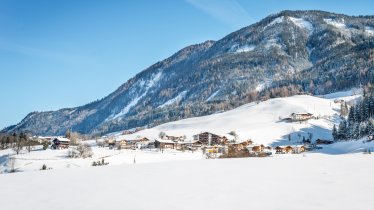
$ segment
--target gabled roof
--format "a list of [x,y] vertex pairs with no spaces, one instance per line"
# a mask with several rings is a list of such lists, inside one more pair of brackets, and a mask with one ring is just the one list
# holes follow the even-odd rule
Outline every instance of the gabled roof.
[[58,140],[61,142],[70,142],[70,139],[63,137],[57,137],[53,139],[53,141],[57,139]]
[[312,113],[302,112],[295,112],[297,113],[292,113],[291,116],[294,115],[314,115]]
[[157,138],[154,140],[157,141],[161,143],[175,143],[175,142],[171,140],[168,140]]

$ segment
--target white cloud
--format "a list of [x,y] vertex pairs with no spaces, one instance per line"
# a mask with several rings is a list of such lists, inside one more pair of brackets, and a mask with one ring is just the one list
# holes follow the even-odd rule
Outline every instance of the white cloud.
[[244,26],[249,25],[251,19],[249,15],[245,9],[235,0],[187,0],[185,1],[198,9],[226,24],[230,26],[235,28]]

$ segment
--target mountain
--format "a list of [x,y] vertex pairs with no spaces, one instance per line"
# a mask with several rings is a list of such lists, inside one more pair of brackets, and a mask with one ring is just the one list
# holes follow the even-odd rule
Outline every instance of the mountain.
[[29,113],[19,124],[5,128],[3,132],[27,131],[40,135],[49,135],[64,134],[67,129],[88,134],[100,134],[139,127],[152,127],[162,123],[190,117],[206,115],[231,109],[252,101],[293,95],[302,93],[321,94],[342,90],[374,82],[374,16],[350,16],[319,11],[283,11],[277,14],[271,15],[261,21],[232,33],[217,41],[207,41],[203,43],[186,47],[170,57],[149,67],[131,79],[105,98],[80,107],[62,109],[57,111]]

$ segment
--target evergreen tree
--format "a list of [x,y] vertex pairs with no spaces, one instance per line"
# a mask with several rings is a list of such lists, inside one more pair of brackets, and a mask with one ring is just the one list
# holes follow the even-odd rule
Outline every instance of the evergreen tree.
[[355,119],[354,113],[355,111],[354,112],[355,109],[353,105],[349,111],[348,118],[348,122],[349,124],[353,124],[353,123]]
[[359,109],[359,106],[356,104],[353,109],[353,115],[354,117],[352,125],[356,122],[358,122],[360,117],[360,113],[358,109]]
[[367,135],[367,127],[366,129],[367,125],[367,122],[361,122],[359,125],[359,137],[361,137]]
[[338,129],[338,139],[343,140],[347,139],[347,124],[345,119],[343,119],[340,123]]
[[374,136],[374,126],[372,121],[369,121],[366,128],[367,132],[367,135],[372,136]]
[[348,109],[347,104],[346,102],[342,103],[341,104],[341,108],[340,113],[341,117],[346,117],[348,113]]
[[332,132],[333,139],[336,141],[338,140],[338,132],[336,128],[336,125],[334,124]]
[[359,123],[355,122],[357,123],[354,123],[353,127],[349,130],[351,130],[350,134],[351,132],[350,137],[352,139],[358,139],[360,137],[359,128]]

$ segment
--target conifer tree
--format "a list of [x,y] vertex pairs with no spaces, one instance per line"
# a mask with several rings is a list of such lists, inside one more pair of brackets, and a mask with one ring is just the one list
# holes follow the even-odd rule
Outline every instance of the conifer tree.
[[336,141],[338,140],[338,132],[336,128],[336,125],[334,124],[332,132],[333,139]]

